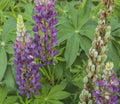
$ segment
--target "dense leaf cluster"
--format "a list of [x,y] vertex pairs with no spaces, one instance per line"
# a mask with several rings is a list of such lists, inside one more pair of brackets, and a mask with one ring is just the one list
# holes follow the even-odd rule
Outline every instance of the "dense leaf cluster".
[[[97,24],[97,13],[102,6],[99,0],[84,0],[81,3],[80,0],[57,0],[56,5],[56,12],[58,12],[58,24],[56,25],[57,31],[57,40],[58,44],[57,48],[59,53],[55,58],[56,62],[57,62],[55,66],[44,67],[39,69],[39,73],[41,74],[41,78],[42,88],[40,91],[40,95],[34,97],[30,99],[26,99],[23,95],[22,97],[18,95],[18,87],[15,80],[15,67],[13,63],[14,58],[13,55],[13,47],[12,47],[15,42],[16,34],[16,19],[18,14],[21,14],[23,17],[25,22],[25,26],[33,39],[33,34],[32,30],[34,23],[32,19],[34,5],[33,0],[0,0],[0,103],[3,104],[60,104],[77,104],[79,100],[79,95],[83,87],[83,77],[85,76],[85,72],[87,61],[87,56],[89,48],[91,47],[92,41],[94,38],[94,31]],[[120,12],[119,14],[120,6],[120,0],[115,0],[114,13],[109,17],[111,28],[112,26],[112,32],[110,37],[110,41],[108,44],[109,51],[107,52],[108,60],[114,62],[115,66],[115,72],[120,71]]]

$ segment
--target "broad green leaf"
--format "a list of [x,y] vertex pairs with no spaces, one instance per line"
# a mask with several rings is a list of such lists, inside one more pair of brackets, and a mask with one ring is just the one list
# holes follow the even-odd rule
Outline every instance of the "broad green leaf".
[[0,81],[1,81],[5,73],[7,66],[7,56],[4,48],[2,48],[0,52]]
[[7,88],[4,86],[5,87],[1,86],[0,87],[0,104],[5,104],[3,103],[7,95]]
[[[67,40],[67,43],[65,52],[64,56],[65,56],[66,63],[67,68],[71,66],[74,62],[77,56],[77,53],[79,49],[79,41],[80,41],[78,37],[80,36],[78,35],[82,35],[85,36],[89,38],[88,41],[89,44],[90,38],[92,40],[94,36],[95,25],[95,21],[94,23],[92,19],[92,23],[90,19],[91,6],[92,2],[91,0],[87,0],[85,4],[84,8],[83,8],[79,10],[75,8],[75,4],[76,6],[77,4],[76,2],[72,2],[68,3],[69,10],[68,11],[68,16],[63,20],[66,22],[64,22],[58,26],[58,44],[59,44],[65,40]],[[86,46],[86,42],[81,49],[84,49],[87,54],[86,47],[90,47],[88,46],[90,45]],[[85,41],[87,40],[86,38]]]
[[68,30],[60,30],[59,32],[58,30],[57,40],[58,44],[59,44],[65,40],[69,39],[72,35],[70,30],[66,31]]
[[[10,17],[4,24],[3,27],[3,33],[1,34],[6,35],[7,35],[14,31],[16,31],[16,20],[15,19]],[[6,36],[6,38],[7,38],[7,37]]]
[[63,71],[65,68],[65,64],[61,63],[60,63],[56,65],[55,68],[55,75],[58,80],[62,78],[61,77],[63,76]]
[[4,104],[14,104],[16,102],[17,98],[16,96],[9,96],[4,100]]
[[79,14],[78,16],[79,11],[77,9],[73,8],[71,8],[69,14],[70,12],[69,17],[70,21],[74,29],[77,29],[78,28],[78,24],[79,20],[78,22],[79,16],[78,18]]
[[7,70],[5,74],[5,82],[7,87],[10,88],[15,88],[15,80],[13,76],[12,69],[10,67],[9,69],[10,65]]
[[70,97],[70,93],[63,91],[58,91],[54,93],[53,93],[48,96],[49,99],[60,100],[61,100],[68,97],[69,95]]
[[53,94],[59,91],[62,91],[65,87],[67,85],[63,84],[60,84],[62,85],[57,85],[52,88],[49,93],[48,96],[52,96],[50,95]]
[[79,37],[80,41],[80,45],[81,47],[85,52],[87,55],[89,52],[89,50],[91,46],[91,41],[88,37],[84,36],[80,36],[82,35],[79,36],[80,38]]
[[33,11],[33,5],[30,3],[28,3],[25,8],[25,11],[23,15],[24,19],[26,19],[28,21],[33,23],[34,21],[33,22],[31,15],[32,17]]
[[76,34],[75,34],[70,38],[68,39],[66,48],[65,53],[65,58],[67,66],[68,67],[70,67],[73,63],[75,60],[76,59],[79,48],[79,36]]
[[87,0],[85,5],[83,9],[79,12],[79,16],[78,19],[79,17],[78,22],[78,26],[79,30],[84,24],[87,24],[85,23],[89,20],[90,16],[91,8],[92,4],[91,6],[92,1],[91,0]]
[[7,53],[11,54],[15,53],[14,52],[12,44],[6,44],[5,49]]
[[107,52],[108,60],[113,62],[114,64],[114,70],[117,70],[120,66],[120,57],[117,53],[117,50],[113,43],[110,41],[108,45],[109,52],[108,50]]
[[93,34],[95,34],[95,30],[97,25],[96,22],[91,19],[89,19],[89,21],[85,24],[83,26],[80,30],[80,34],[85,36],[92,40],[93,40],[95,35]]
[[[120,65],[120,50],[119,52],[120,48],[120,23],[119,23],[117,18],[113,18],[113,16],[110,21],[110,23],[112,30],[110,37],[110,41],[108,45],[108,49],[109,49],[107,53],[108,56],[108,60],[113,61],[114,65],[114,69],[116,70],[119,69]],[[112,56],[114,57],[111,57]]]
[[36,99],[34,100],[34,104],[47,104],[44,102],[44,98],[42,99]]
[[55,100],[49,100],[49,102],[48,100],[49,104],[65,104],[63,102]]
[[[64,87],[65,89],[66,83],[62,83],[60,85],[56,85],[53,87],[51,87],[50,91],[49,89],[49,93],[47,93],[47,94],[42,91],[42,94],[41,94],[35,97],[37,98],[34,100],[34,104],[55,104],[52,102],[56,102],[56,104],[58,103],[59,104],[60,103],[61,104],[63,103],[58,100],[61,100],[71,95],[69,94],[71,93],[69,93],[65,91],[63,91]],[[49,85],[48,87],[50,87]]]

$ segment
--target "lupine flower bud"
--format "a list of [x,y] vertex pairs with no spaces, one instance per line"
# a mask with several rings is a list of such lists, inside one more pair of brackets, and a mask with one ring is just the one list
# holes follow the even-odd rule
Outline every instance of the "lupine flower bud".
[[111,26],[107,26],[106,31],[107,32],[111,32]]
[[90,67],[92,66],[92,62],[90,60],[88,63],[89,68]]
[[83,81],[85,82],[83,83],[87,83],[88,82],[88,78],[86,76]]
[[92,65],[91,70],[93,72],[95,72],[95,65]]
[[101,68],[101,66],[99,65],[95,67],[97,68],[96,69],[97,73],[99,73]]
[[101,62],[101,58],[100,54],[97,58],[97,61],[100,62]]
[[96,51],[94,51],[94,57],[96,58],[98,56],[98,52]]
[[110,37],[110,33],[112,32],[106,32],[105,37],[106,39]]
[[88,78],[91,78],[92,77],[92,73],[90,71],[88,74]]
[[101,41],[101,36],[98,36],[98,41]]
[[106,47],[104,45],[101,50],[104,54],[106,50]]
[[29,98],[32,94],[38,94],[41,87],[40,82],[39,84],[40,76],[38,72],[38,69],[35,62],[34,61],[33,53],[34,47],[32,46],[34,46],[31,39],[30,38],[28,33],[26,33],[25,28],[22,17],[20,14],[17,19],[17,37],[16,41],[14,45],[14,56],[15,58],[14,63],[16,66],[16,77],[17,85],[19,86],[20,94],[25,95]]
[[87,103],[89,104],[93,104],[93,101],[91,100]]
[[114,66],[113,62],[110,62],[106,63],[106,65],[105,69],[108,70],[112,70]]
[[107,55],[103,55],[102,58],[102,62],[105,62],[107,58]]

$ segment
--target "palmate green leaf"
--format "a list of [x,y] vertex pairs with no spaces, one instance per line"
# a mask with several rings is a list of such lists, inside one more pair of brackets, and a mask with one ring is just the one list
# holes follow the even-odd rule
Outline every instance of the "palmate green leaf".
[[4,48],[2,47],[1,51],[0,52],[0,81],[1,81],[5,73],[7,66],[7,56]]
[[57,40],[58,44],[59,44],[68,39],[73,35],[71,31],[72,30],[64,30],[66,31],[61,30],[59,32],[58,30]]
[[59,32],[58,30],[57,40],[58,44],[59,44],[65,40],[69,39],[75,32],[75,28],[74,30],[72,23],[70,22],[71,21],[66,18],[64,18],[64,22],[62,24],[61,22],[61,26],[60,24],[58,28]]
[[96,22],[91,19],[89,19],[87,23],[83,25],[81,29],[80,30],[80,34],[83,36],[85,36],[92,40],[94,39],[95,29],[97,25]]
[[73,36],[68,39],[66,48],[65,53],[65,58],[67,66],[67,68],[71,66],[75,60],[76,59],[79,48],[79,36],[76,34],[73,35]]
[[[64,20],[65,21],[64,23],[59,25],[58,28],[59,32],[58,30],[58,42],[59,44],[66,40],[67,40],[67,43],[64,56],[65,56],[66,63],[67,68],[71,66],[74,62],[77,56],[77,54],[80,48],[79,45],[80,42],[78,41],[81,41],[81,45],[82,49],[86,52],[87,55],[88,51],[87,48],[89,48],[91,44],[90,40],[92,40],[94,36],[94,33],[93,35],[95,28],[96,24],[92,20],[92,23],[90,18],[91,4],[91,0],[87,0],[85,4],[84,8],[83,8],[80,10],[76,9],[75,6],[76,3],[74,1],[73,5],[72,2],[69,2],[68,4],[69,8],[68,15]],[[85,37],[84,36],[89,38],[82,38]],[[78,36],[81,35],[80,37]],[[82,39],[79,39],[80,38]]]
[[0,104],[5,104],[3,103],[7,95],[7,88],[4,86],[0,86]]
[[69,93],[65,91],[62,90],[66,87],[66,84],[64,83],[59,84],[61,85],[56,85],[53,87],[51,87],[51,88],[47,94],[45,94],[43,93],[35,97],[37,98],[34,100],[34,104],[63,104],[60,100],[64,99],[70,96],[70,93]]

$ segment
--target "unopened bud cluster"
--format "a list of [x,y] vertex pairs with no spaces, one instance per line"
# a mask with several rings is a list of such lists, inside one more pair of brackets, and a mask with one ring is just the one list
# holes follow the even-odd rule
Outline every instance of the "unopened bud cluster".
[[[103,3],[106,9],[104,10],[100,10],[99,15],[98,21],[98,25],[95,31],[95,38],[92,43],[92,47],[90,48],[88,58],[89,58],[88,61],[88,66],[86,70],[86,74],[87,74],[84,79],[84,88],[81,93],[80,96],[80,100],[79,104],[90,104],[90,101],[93,104],[95,103],[95,100],[93,95],[92,92],[94,89],[94,83],[97,79],[101,79],[102,78],[102,74],[101,74],[103,71],[105,67],[105,65],[104,64],[107,58],[106,54],[105,53],[107,50],[107,43],[108,43],[111,31],[111,27],[108,24],[108,20],[107,22],[108,13],[109,15],[112,11],[112,9],[111,9],[113,4],[113,0],[102,0]],[[96,86],[95,89],[98,89],[99,86]],[[88,92],[87,93],[87,94],[84,93]],[[109,14],[108,12],[109,9]],[[89,96],[90,95],[92,96]]]

